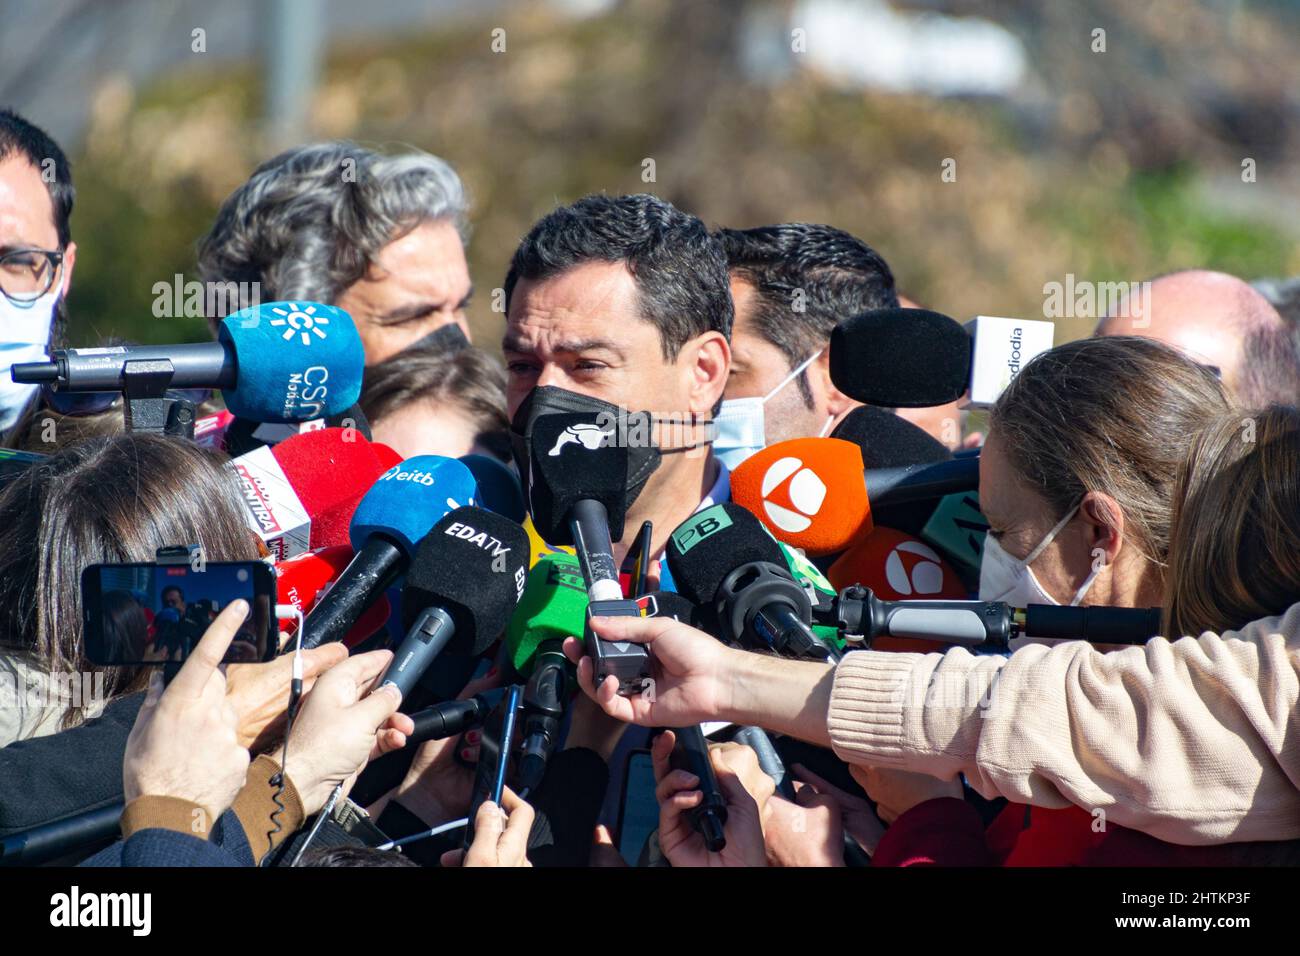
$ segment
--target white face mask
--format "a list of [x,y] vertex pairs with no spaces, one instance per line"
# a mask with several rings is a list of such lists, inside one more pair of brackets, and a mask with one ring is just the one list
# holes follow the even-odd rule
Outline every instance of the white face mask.
[[[980,572],[979,600],[1005,603],[1022,608],[1032,604],[1060,605],[1042,586],[1030,566],[1043,552],[1059,532],[1074,516],[1082,502],[1065,515],[1024,559],[1017,559],[1008,554],[992,535],[986,534]],[[1070,605],[1078,605],[1087,593],[1099,573],[1094,569],[1073,596]]]
[[[825,350],[818,350],[796,367],[766,395],[724,400],[718,414],[713,418],[714,436],[712,445],[714,453],[729,469],[734,469],[746,459],[767,445],[765,430],[765,404],[800,375]],[[818,437],[824,437],[835,417],[829,416]]]
[[55,307],[62,290],[61,283],[57,280],[50,290],[38,299],[19,306],[0,293],[0,433],[12,428],[39,386],[13,383],[11,375],[12,364],[46,360]]

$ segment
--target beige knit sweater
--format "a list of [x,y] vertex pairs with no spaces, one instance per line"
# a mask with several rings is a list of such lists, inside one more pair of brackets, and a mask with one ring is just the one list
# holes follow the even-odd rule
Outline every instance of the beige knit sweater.
[[1235,631],[1164,641],[1102,654],[1084,642],[1026,646],[1009,657],[972,655],[962,649],[927,655],[860,651],[847,654],[837,667],[827,719],[834,749],[847,762],[924,773],[947,780],[961,772],[980,794],[1048,808],[1072,805],[1105,812],[1105,819],[1171,842],[1190,845],[1300,838],[1300,603],[1281,616],[1262,619]]

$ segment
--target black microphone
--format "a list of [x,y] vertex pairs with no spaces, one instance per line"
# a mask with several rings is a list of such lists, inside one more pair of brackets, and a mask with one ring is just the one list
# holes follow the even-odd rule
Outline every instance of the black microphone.
[[1070,640],[1083,640],[1096,643],[1144,645],[1151,637],[1162,634],[1161,611],[1159,607],[1141,608],[1094,606],[1029,605],[1024,611],[1023,635],[1032,638]]
[[121,815],[125,806],[121,802],[110,806],[84,812],[72,817],[38,826],[0,838],[0,866],[31,866],[47,862],[92,844],[112,838],[119,833]]
[[864,473],[869,498],[873,511],[884,507],[921,502],[933,502],[951,494],[977,491],[979,486],[979,455],[970,455],[943,461],[905,465],[895,467],[867,469]]
[[444,739],[458,735],[483,723],[491,709],[482,695],[477,695],[467,700],[453,700],[434,705],[410,715],[414,728],[413,732],[406,735],[406,748],[411,748],[427,741]]
[[687,818],[693,829],[700,834],[707,849],[715,854],[726,847],[725,828],[728,814],[726,803],[709,756],[707,743],[699,724],[674,729],[675,745],[669,760],[673,769],[682,769],[697,777],[703,798],[699,804],[688,811]]
[[[597,616],[642,616],[635,601],[624,598],[612,549],[612,537],[622,538],[627,506],[625,489],[636,482],[630,472],[629,444],[620,437],[618,424],[604,421],[604,414],[566,413],[543,413],[530,422],[529,511],[538,533],[547,543],[574,546],[589,591],[588,620]],[[648,651],[636,643],[605,641],[597,637],[587,623],[585,645],[594,665],[594,679],[598,686],[611,674],[618,680],[620,695],[635,695],[651,685]],[[589,442],[590,436],[603,434],[599,442]]]
[[702,618],[716,635],[732,643],[819,659],[838,656],[837,650],[827,647],[811,629],[812,607],[809,596],[790,574],[778,544],[749,511],[731,502],[710,507],[688,519],[671,534],[666,550],[669,569],[679,593],[700,606]]
[[408,632],[380,682],[397,686],[404,699],[439,654],[445,650],[471,657],[480,655],[502,634],[524,590],[529,549],[527,533],[516,523],[482,508],[466,505],[444,515],[421,541],[407,575],[402,594],[403,620]]
[[955,401],[966,392],[971,372],[973,348],[971,337],[960,323],[939,313],[920,309],[890,308],[863,313],[840,323],[832,332],[830,340],[829,372],[835,388],[857,401],[881,407],[931,407]]
[[862,406],[851,411],[832,432],[830,437],[849,441],[857,445],[861,451],[864,469],[876,469],[912,466],[950,460],[953,456],[947,447],[922,429],[886,409],[869,406]]

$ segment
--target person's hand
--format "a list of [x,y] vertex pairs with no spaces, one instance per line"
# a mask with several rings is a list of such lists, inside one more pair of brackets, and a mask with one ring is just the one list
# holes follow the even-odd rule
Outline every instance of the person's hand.
[[851,765],[850,773],[876,803],[878,817],[887,824],[891,823],[909,809],[928,800],[946,797],[964,798],[963,786],[958,779],[944,780],[922,773],[907,771],[891,768]]
[[765,807],[763,825],[769,864],[782,867],[844,867],[843,823],[840,810],[832,797],[818,793],[808,786],[796,789],[794,803],[780,796],[773,796]]
[[383,753],[403,747],[414,726],[409,716],[396,713],[402,697],[397,689],[387,684],[370,692],[392,658],[392,652],[383,650],[356,655],[330,669],[316,681],[313,691],[307,696],[289,734],[285,772],[296,787],[308,817],[321,808],[335,786],[343,782],[347,791],[366,762]]
[[597,824],[594,829],[594,837],[588,865],[592,867],[609,868],[628,868],[628,864],[615,844],[609,828],[603,824]]
[[594,686],[594,663],[586,656],[582,641],[576,638],[566,638],[563,648],[565,655],[576,664],[579,684],[609,715],[625,722],[648,726],[685,726],[717,718],[726,704],[730,681],[731,664],[737,654],[744,653],[727,647],[706,633],[670,618],[592,618],[592,627],[596,634],[609,641],[642,643],[650,647],[652,685],[647,691],[632,697],[619,696],[617,679],[609,675],[600,688]]
[[[884,832],[884,826],[870,803],[831,784],[801,764],[793,764],[790,770],[799,782],[795,784],[797,798],[810,788],[812,793],[831,800],[838,809],[844,831],[869,855],[873,854]],[[861,768],[849,764],[850,773],[861,786],[862,780],[858,773]]]
[[467,852],[461,849],[448,851],[441,856],[441,866],[490,867],[532,867],[526,856],[527,843],[534,819],[533,808],[508,788],[503,788],[502,803],[504,810],[491,801],[483,801],[475,817],[475,836]]
[[[659,844],[664,855],[674,867],[705,866],[755,867],[767,865],[759,802],[744,787],[740,774],[750,775],[742,751],[747,751],[756,766],[758,761],[750,748],[742,747],[732,750],[711,747],[709,753],[727,809],[727,818],[724,828],[726,844],[721,852],[713,853],[708,850],[701,835],[692,828],[687,814],[704,800],[698,777],[684,770],[672,770],[669,759],[676,740],[674,732],[666,731],[652,742],[651,755],[656,781],[656,797],[660,805]],[[760,796],[765,801],[772,791],[772,781],[759,771],[767,782],[766,789],[759,784]]]
[[[420,746],[402,783],[388,796],[431,826],[464,816],[471,804],[476,771],[454,760],[458,737],[452,736],[439,740],[430,740]],[[497,686],[500,682],[500,672],[494,669],[483,677],[472,681],[463,688],[457,699],[467,699]],[[476,759],[482,731],[469,730],[464,736],[467,752],[461,756],[472,763]],[[371,815],[377,817],[387,800],[370,808]]]
[[250,611],[247,601],[236,600],[214,620],[170,684],[164,689],[162,675],[156,672],[128,739],[123,764],[124,801],[129,802],[138,797],[149,795],[177,797],[197,804],[207,814],[206,831],[231,804],[244,783],[251,758],[237,736],[238,716],[227,697],[226,678],[219,667],[228,647]]
[[[293,655],[283,655],[269,662],[230,664],[226,670],[226,691],[228,699],[239,719],[238,738],[248,750],[265,750],[283,731],[288,703]],[[348,657],[348,648],[339,641],[302,651],[304,695],[310,690],[319,676]]]

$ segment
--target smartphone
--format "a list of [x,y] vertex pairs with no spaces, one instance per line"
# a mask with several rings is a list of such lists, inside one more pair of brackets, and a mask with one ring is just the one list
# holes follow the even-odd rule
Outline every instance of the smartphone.
[[618,814],[618,838],[619,852],[629,866],[637,866],[647,840],[659,824],[660,808],[655,794],[656,786],[651,750],[646,749],[631,750],[625,765],[625,773]]
[[510,752],[524,685],[509,686],[501,701],[484,724],[475,776],[473,795],[469,811],[463,846],[468,849],[474,838],[474,822],[479,808],[483,802],[490,800],[500,806],[508,769]]
[[259,662],[273,659],[278,651],[278,631],[273,611],[276,598],[274,571],[262,561],[206,562],[199,571],[189,564],[93,564],[82,571],[81,584],[85,650],[88,658],[98,665],[142,665],[183,661],[204,634],[212,620],[235,599],[247,600],[252,611],[240,628],[224,659],[228,663]]

